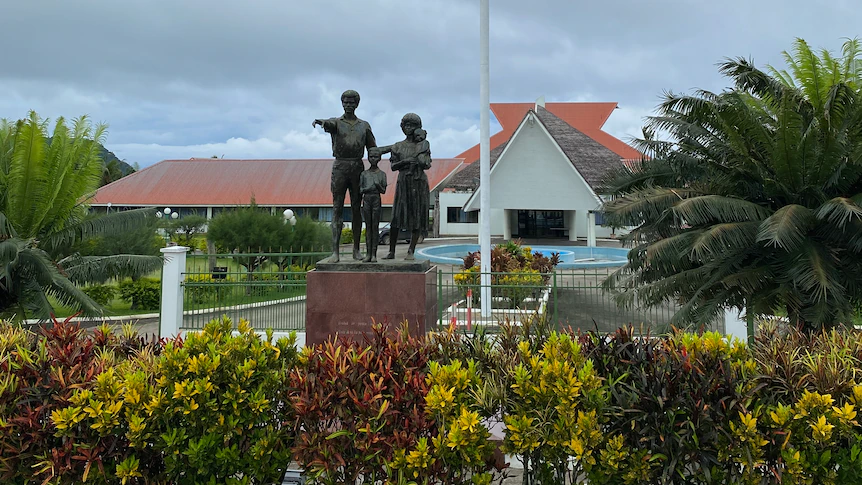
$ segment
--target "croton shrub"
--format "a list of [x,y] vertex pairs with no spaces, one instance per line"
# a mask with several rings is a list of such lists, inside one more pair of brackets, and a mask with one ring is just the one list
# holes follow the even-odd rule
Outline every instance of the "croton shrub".
[[391,333],[387,325],[373,325],[373,332],[362,341],[332,340],[323,345],[304,349],[298,366],[290,373],[288,396],[295,413],[296,438],[295,457],[315,482],[323,484],[370,483],[386,480],[407,482],[418,480],[423,483],[475,483],[480,476],[488,483],[491,456],[494,450],[487,430],[474,410],[470,409],[470,390],[478,384],[478,376],[470,364],[463,370],[459,363],[444,368],[432,360],[438,352],[429,339],[411,337],[405,326]]
[[[87,335],[67,318],[41,328],[37,334],[0,322],[0,483],[20,484],[29,483],[75,483],[90,482],[103,483],[114,478],[116,469],[126,463],[132,452],[128,436],[113,432],[123,397],[114,395],[108,406],[92,406],[86,396],[113,392],[104,385],[114,374],[122,371],[131,357],[140,353],[155,354],[159,343],[150,344],[126,328],[120,335],[114,335],[108,327],[100,327]],[[86,416],[92,419],[92,426],[77,426]]]
[[194,483],[279,484],[289,463],[304,469],[315,483],[464,484],[486,485],[502,479],[498,466],[501,451],[521,459],[526,483],[655,484],[862,484],[862,334],[854,329],[812,333],[766,326],[750,346],[714,333],[638,336],[628,327],[606,336],[558,331],[540,320],[501,326],[499,334],[457,332],[453,327],[420,339],[379,326],[364,342],[333,342],[296,352],[294,340],[258,336],[246,321],[237,327],[224,318],[183,340],[147,341],[127,327],[116,333],[106,326],[85,332],[68,321],[51,322],[36,333],[0,323],[0,483],[190,484]]
[[[521,245],[519,241],[509,241],[492,247],[490,264],[492,275],[492,296],[501,298],[496,305],[504,305],[512,309],[521,307],[527,298],[537,296],[548,283],[554,268],[560,262],[559,255],[555,253],[548,257],[539,252],[533,252],[531,247]],[[472,290],[472,305],[478,308],[479,302],[481,252],[469,252],[463,259],[463,264],[459,272],[454,275],[454,282],[465,299],[468,289]]]

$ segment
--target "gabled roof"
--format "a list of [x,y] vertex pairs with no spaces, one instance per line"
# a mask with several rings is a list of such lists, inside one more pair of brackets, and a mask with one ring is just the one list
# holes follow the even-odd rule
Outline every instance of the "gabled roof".
[[[622,159],[613,151],[578,129],[572,126],[545,108],[540,106],[535,110],[531,109],[527,111],[518,126],[522,123],[532,114],[536,116],[575,168],[594,191],[599,187],[603,178],[608,171],[623,165]],[[480,167],[478,163],[473,163],[465,166],[452,177],[446,187],[457,190],[474,190],[479,186]],[[490,159],[492,167],[506,148],[508,141],[492,150]]]
[[[251,160],[195,159],[188,160],[165,160],[134,173],[99,189],[91,201],[93,205],[103,205],[109,202],[113,205],[144,206],[172,205],[179,206],[226,206],[247,205],[253,196],[257,204],[267,206],[325,206],[333,204],[330,187],[332,159],[280,160]],[[449,179],[462,164],[462,159],[435,159],[427,173],[432,190]],[[389,186],[381,201],[385,205],[393,204],[396,176],[390,171],[388,160],[383,160],[379,166],[387,175]]]
[[[473,163],[464,166],[461,170],[454,174],[445,187],[457,190],[474,190],[478,185],[478,181],[480,177],[480,163]],[[490,153],[490,164],[493,166],[507,145],[507,141],[494,148]]]
[[[618,104],[613,102],[595,103],[573,103],[546,103],[545,108],[568,124],[597,141],[615,153],[621,158],[630,159],[638,159],[642,157],[640,153],[622,141],[605,132],[601,129]],[[491,103],[491,109],[503,129],[491,137],[490,143],[492,151],[509,140],[527,113],[535,107],[535,103]],[[469,164],[479,159],[479,145],[475,145],[455,158],[462,158]]]
[[[501,163],[506,165],[504,173],[510,164],[517,167],[514,172],[509,168],[509,177],[511,182],[512,174],[522,174],[523,159],[513,158],[519,155],[511,155],[510,148],[520,143],[528,143],[519,150],[515,150],[522,158],[525,154],[540,150],[540,143],[551,143],[557,150],[557,156],[542,158],[539,162],[549,162],[562,165],[563,172],[556,172],[553,180],[547,184],[557,183],[557,192],[561,189],[559,182],[563,183],[567,192],[583,186],[596,204],[601,205],[601,199],[595,189],[605,173],[599,174],[594,185],[583,175],[605,166],[622,166],[622,162],[617,155],[585,135],[539,105],[535,110],[529,110],[491,168],[491,180],[498,176]],[[520,141],[521,132],[528,123],[532,125],[537,124],[539,130],[544,134],[540,142],[526,134],[526,142]],[[480,210],[478,199],[483,188],[479,186],[463,206],[465,211]],[[565,207],[567,194],[550,191],[555,207]],[[511,203],[525,194],[509,194],[504,197],[504,204]],[[535,203],[534,199],[550,193],[533,194],[526,196],[530,203]],[[493,202],[497,194],[491,194],[492,208],[500,208],[500,200]],[[568,173],[574,173],[577,180],[570,180]],[[554,171],[555,167],[544,166],[546,170]],[[515,175],[519,181],[527,175]],[[471,168],[479,164],[473,163],[466,167]]]
[[539,106],[536,111],[536,115],[562,150],[584,179],[594,190],[600,185],[603,178],[608,171],[614,168],[622,167],[622,160],[617,154],[608,148],[564,121],[543,107]]

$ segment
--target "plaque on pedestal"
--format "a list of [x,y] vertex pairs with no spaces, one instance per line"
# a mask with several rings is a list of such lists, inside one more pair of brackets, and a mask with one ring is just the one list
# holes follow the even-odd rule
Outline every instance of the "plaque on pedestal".
[[387,272],[395,272],[399,273],[412,272],[425,273],[430,267],[430,262],[426,260],[415,260],[411,261],[399,260],[382,260],[374,263],[357,261],[349,261],[334,263],[329,263],[325,260],[317,263],[315,267],[317,271],[338,272],[364,272],[368,273]]
[[352,340],[362,341],[365,334],[370,332],[373,322],[390,322],[390,331],[397,331],[401,323],[407,321],[410,335],[421,336],[426,332],[426,325],[436,319],[437,309],[437,275],[436,266],[432,266],[426,261],[399,262],[377,263],[322,263],[307,274],[306,325],[306,342],[309,346],[323,343],[334,335]]

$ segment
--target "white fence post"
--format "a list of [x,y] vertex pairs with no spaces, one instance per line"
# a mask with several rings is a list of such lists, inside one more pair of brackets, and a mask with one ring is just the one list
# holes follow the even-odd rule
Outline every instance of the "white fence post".
[[159,329],[159,337],[168,338],[179,335],[183,317],[183,283],[186,265],[186,253],[189,248],[182,246],[171,246],[160,249],[164,256],[164,264],[161,285],[161,305]]

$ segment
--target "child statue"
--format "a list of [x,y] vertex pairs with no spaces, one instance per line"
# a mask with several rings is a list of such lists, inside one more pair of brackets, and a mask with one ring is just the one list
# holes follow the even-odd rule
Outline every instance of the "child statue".
[[362,172],[360,176],[360,192],[362,196],[362,213],[366,227],[366,256],[362,262],[376,262],[379,236],[379,226],[381,210],[381,194],[385,193],[387,186],[386,174],[378,166],[381,159],[381,152],[375,149],[370,149],[368,155],[370,167]]

